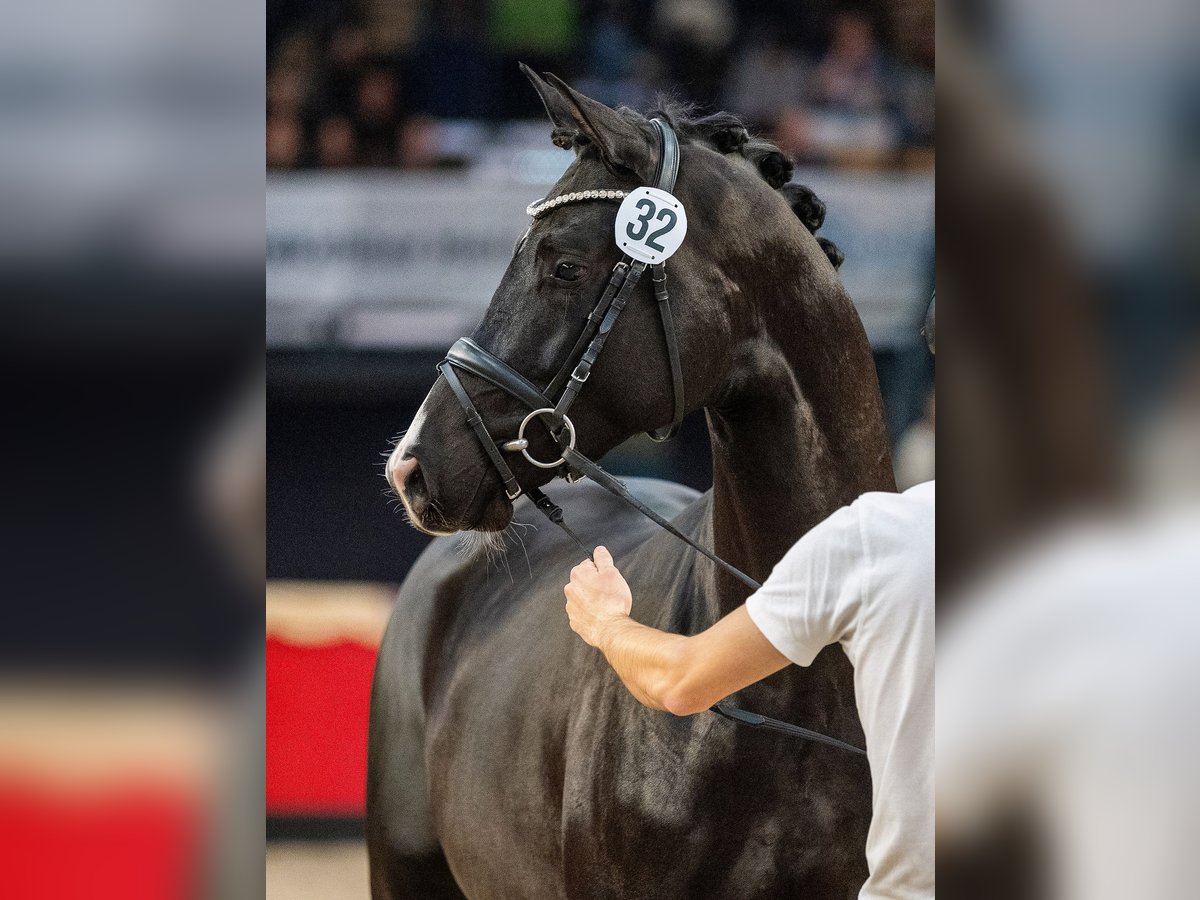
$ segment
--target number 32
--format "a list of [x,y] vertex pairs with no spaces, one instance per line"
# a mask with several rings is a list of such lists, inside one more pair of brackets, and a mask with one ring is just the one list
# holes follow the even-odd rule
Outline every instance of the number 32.
[[[626,227],[626,233],[631,240],[640,241],[644,239],[644,245],[661,253],[665,249],[656,239],[671,231],[677,223],[678,219],[676,213],[668,208],[658,209],[655,203],[649,198],[643,198],[637,202],[636,208],[642,212],[637,221],[638,228],[632,221]],[[662,227],[646,236],[652,220],[667,222]]]

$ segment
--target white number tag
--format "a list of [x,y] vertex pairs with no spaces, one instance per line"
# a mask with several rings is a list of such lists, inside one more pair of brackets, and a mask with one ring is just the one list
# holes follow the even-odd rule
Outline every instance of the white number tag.
[[681,202],[668,192],[644,185],[631,192],[622,202],[616,217],[615,238],[618,248],[633,259],[652,264],[662,263],[676,252],[684,239],[687,228],[686,214]]

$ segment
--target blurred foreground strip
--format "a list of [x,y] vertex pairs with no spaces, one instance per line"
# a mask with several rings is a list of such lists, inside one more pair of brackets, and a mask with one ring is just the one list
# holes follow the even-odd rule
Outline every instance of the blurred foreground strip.
[[1180,509],[1107,521],[1081,522],[1047,535],[963,595],[939,623],[937,706],[939,885],[947,896],[976,896],[982,882],[1006,897],[1047,896],[1084,900],[1193,897],[1192,848],[1200,837],[1200,715],[1200,509]]
[[1200,276],[1195,251],[1200,220],[1194,103],[1200,72],[1194,5],[1167,0],[1104,5],[1051,1],[991,4],[983,17],[975,4],[938,4],[939,176],[939,563],[937,697],[938,892],[940,899],[1032,898],[1173,900],[1196,895],[1193,851],[1200,839],[1200,417]]
[[195,896],[205,863],[204,833],[215,804],[222,733],[218,708],[194,692],[163,687],[9,683],[0,689],[0,895],[27,900],[63,900],[86,897],[96,900],[168,900]]

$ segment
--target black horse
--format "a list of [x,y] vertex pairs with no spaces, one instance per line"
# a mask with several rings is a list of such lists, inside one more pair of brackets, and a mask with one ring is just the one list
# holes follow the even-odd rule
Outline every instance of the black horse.
[[[866,761],[825,746],[743,728],[707,712],[683,719],[642,707],[629,695],[598,653],[573,636],[563,612],[562,586],[581,551],[545,522],[510,553],[494,538],[515,520],[535,521],[527,499],[512,503],[444,378],[438,379],[389,463],[389,474],[414,525],[436,535],[471,530],[493,538],[464,556],[447,538],[434,541],[407,578],[381,647],[372,699],[366,812],[374,898],[854,898],[866,876],[864,845],[870,814],[870,779]],[[861,323],[836,274],[837,248],[814,237],[825,210],[808,189],[790,185],[791,163],[727,114],[695,119],[669,106],[656,112],[680,135],[682,159],[675,191],[690,219],[686,240],[667,266],[690,411],[705,408],[713,453],[714,486],[703,495],[664,482],[634,481],[630,487],[687,533],[760,581],[802,533],[867,490],[894,490],[875,369]],[[516,253],[473,339],[540,385],[561,366],[619,256],[613,237],[613,203],[572,203],[537,219]],[[610,547],[633,589],[637,619],[668,631],[694,634],[743,602],[748,588],[590,483],[550,487],[576,531]],[[594,459],[636,433],[660,427],[672,418],[671,372],[648,278],[624,313],[572,411],[581,451]],[[554,78],[529,74],[549,113],[555,142],[578,153],[551,196],[582,190],[631,189],[653,179],[658,142],[647,118],[596,103]],[[861,744],[849,664],[839,648],[830,648],[807,669],[788,668],[734,698],[748,708]],[[508,395],[469,373],[462,379],[496,439],[514,436],[525,410]],[[510,455],[514,473],[526,487],[545,484],[551,474]],[[532,438],[539,459],[553,459],[556,448],[546,434]],[[485,565],[487,551],[508,554],[507,566]]]

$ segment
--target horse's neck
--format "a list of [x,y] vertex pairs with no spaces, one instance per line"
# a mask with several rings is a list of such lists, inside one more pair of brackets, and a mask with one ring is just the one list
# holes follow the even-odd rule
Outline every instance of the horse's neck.
[[[775,564],[806,531],[867,490],[895,490],[875,368],[862,327],[848,299],[840,289],[819,302],[793,304],[794,314],[739,354],[737,383],[730,385],[728,400],[708,412],[714,479],[711,528],[716,552],[761,583]],[[723,615],[741,603],[749,591],[724,572],[716,576],[715,613]]]

